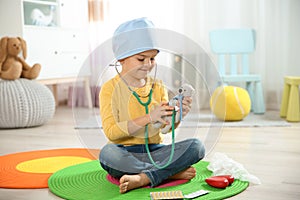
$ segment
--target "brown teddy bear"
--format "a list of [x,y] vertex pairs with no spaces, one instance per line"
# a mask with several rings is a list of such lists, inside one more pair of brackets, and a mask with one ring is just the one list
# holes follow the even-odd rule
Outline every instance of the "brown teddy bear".
[[[0,78],[3,79],[10,80],[14,80],[20,78],[34,79],[37,78],[39,74],[41,69],[41,65],[39,64],[34,64],[32,67],[28,65],[25,61],[25,60],[27,56],[27,48],[25,40],[19,37],[3,37],[0,41]],[[19,55],[22,50],[23,59]]]

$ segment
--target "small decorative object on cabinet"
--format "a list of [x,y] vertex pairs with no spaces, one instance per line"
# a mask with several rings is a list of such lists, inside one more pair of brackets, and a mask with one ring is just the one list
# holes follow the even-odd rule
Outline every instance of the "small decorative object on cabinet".
[[[83,80],[86,86],[89,84],[89,79],[90,73],[89,69],[81,70],[85,60],[89,54],[87,26],[88,27],[88,0],[76,0],[76,3],[72,0],[0,0],[0,12],[4,17],[0,17],[0,26],[3,27],[0,31],[0,37],[6,36],[15,37],[22,37],[27,41],[28,53],[27,61],[30,63],[38,61],[43,67],[38,78],[43,84],[56,86],[55,80],[60,83],[70,82],[76,80]],[[88,96],[89,107],[92,107],[91,95]],[[89,87],[85,87],[88,91],[85,93],[91,94]]]

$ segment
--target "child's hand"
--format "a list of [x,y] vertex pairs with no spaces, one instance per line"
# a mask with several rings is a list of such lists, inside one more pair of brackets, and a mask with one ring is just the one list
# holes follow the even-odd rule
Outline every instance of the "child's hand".
[[172,115],[173,113],[174,107],[168,105],[168,102],[163,102],[156,106],[150,113],[151,123],[157,122],[161,122],[163,124],[169,124],[169,122],[165,120],[164,119],[163,117]]

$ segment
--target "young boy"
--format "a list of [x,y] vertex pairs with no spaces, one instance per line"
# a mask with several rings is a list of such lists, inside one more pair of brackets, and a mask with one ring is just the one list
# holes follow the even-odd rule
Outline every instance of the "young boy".
[[[100,97],[100,112],[104,133],[110,142],[102,148],[99,158],[101,165],[109,174],[116,178],[120,178],[120,193],[124,193],[130,190],[148,185],[154,187],[158,185],[163,181],[167,179],[190,179],[194,178],[196,174],[196,170],[190,166],[201,160],[205,155],[205,150],[203,144],[197,139],[188,139],[175,143],[173,159],[169,162],[169,158],[172,150],[172,145],[165,145],[160,143],[163,141],[162,135],[159,128],[155,128],[151,123],[160,122],[165,125],[172,122],[165,121],[164,117],[172,115],[174,107],[168,105],[168,94],[166,89],[161,81],[147,75],[156,67],[155,58],[159,51],[155,44],[153,32],[155,28],[152,22],[146,18],[139,18],[121,24],[116,30],[113,37],[113,50],[116,58],[122,67],[121,73],[116,69],[119,74],[101,86]],[[190,110],[192,100],[191,98],[183,98],[183,118]],[[150,157],[147,153],[145,142],[145,131],[149,134],[147,139],[150,152],[155,164],[151,161]]]

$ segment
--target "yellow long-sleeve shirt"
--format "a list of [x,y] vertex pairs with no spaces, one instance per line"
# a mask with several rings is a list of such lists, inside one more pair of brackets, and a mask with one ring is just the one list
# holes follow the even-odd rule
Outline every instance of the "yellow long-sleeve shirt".
[[[100,105],[100,113],[104,132],[109,141],[113,143],[126,145],[143,144],[145,143],[144,137],[145,129],[144,127],[132,136],[129,135],[127,124],[128,126],[128,121],[146,115],[145,107],[139,103],[127,86],[121,79],[118,75],[113,78],[107,82],[102,85],[101,90],[99,95]],[[152,100],[149,106],[149,113],[152,108],[162,102],[168,102],[168,94],[166,89],[163,84],[161,80],[156,80],[153,89]],[[160,130],[153,127],[149,124],[148,126],[149,130],[149,144],[159,143],[163,140],[162,135],[159,131]],[[145,96],[149,94],[152,84],[154,80],[149,77],[145,86],[141,88],[131,88],[141,96]],[[147,102],[149,97],[141,98],[141,102]]]

